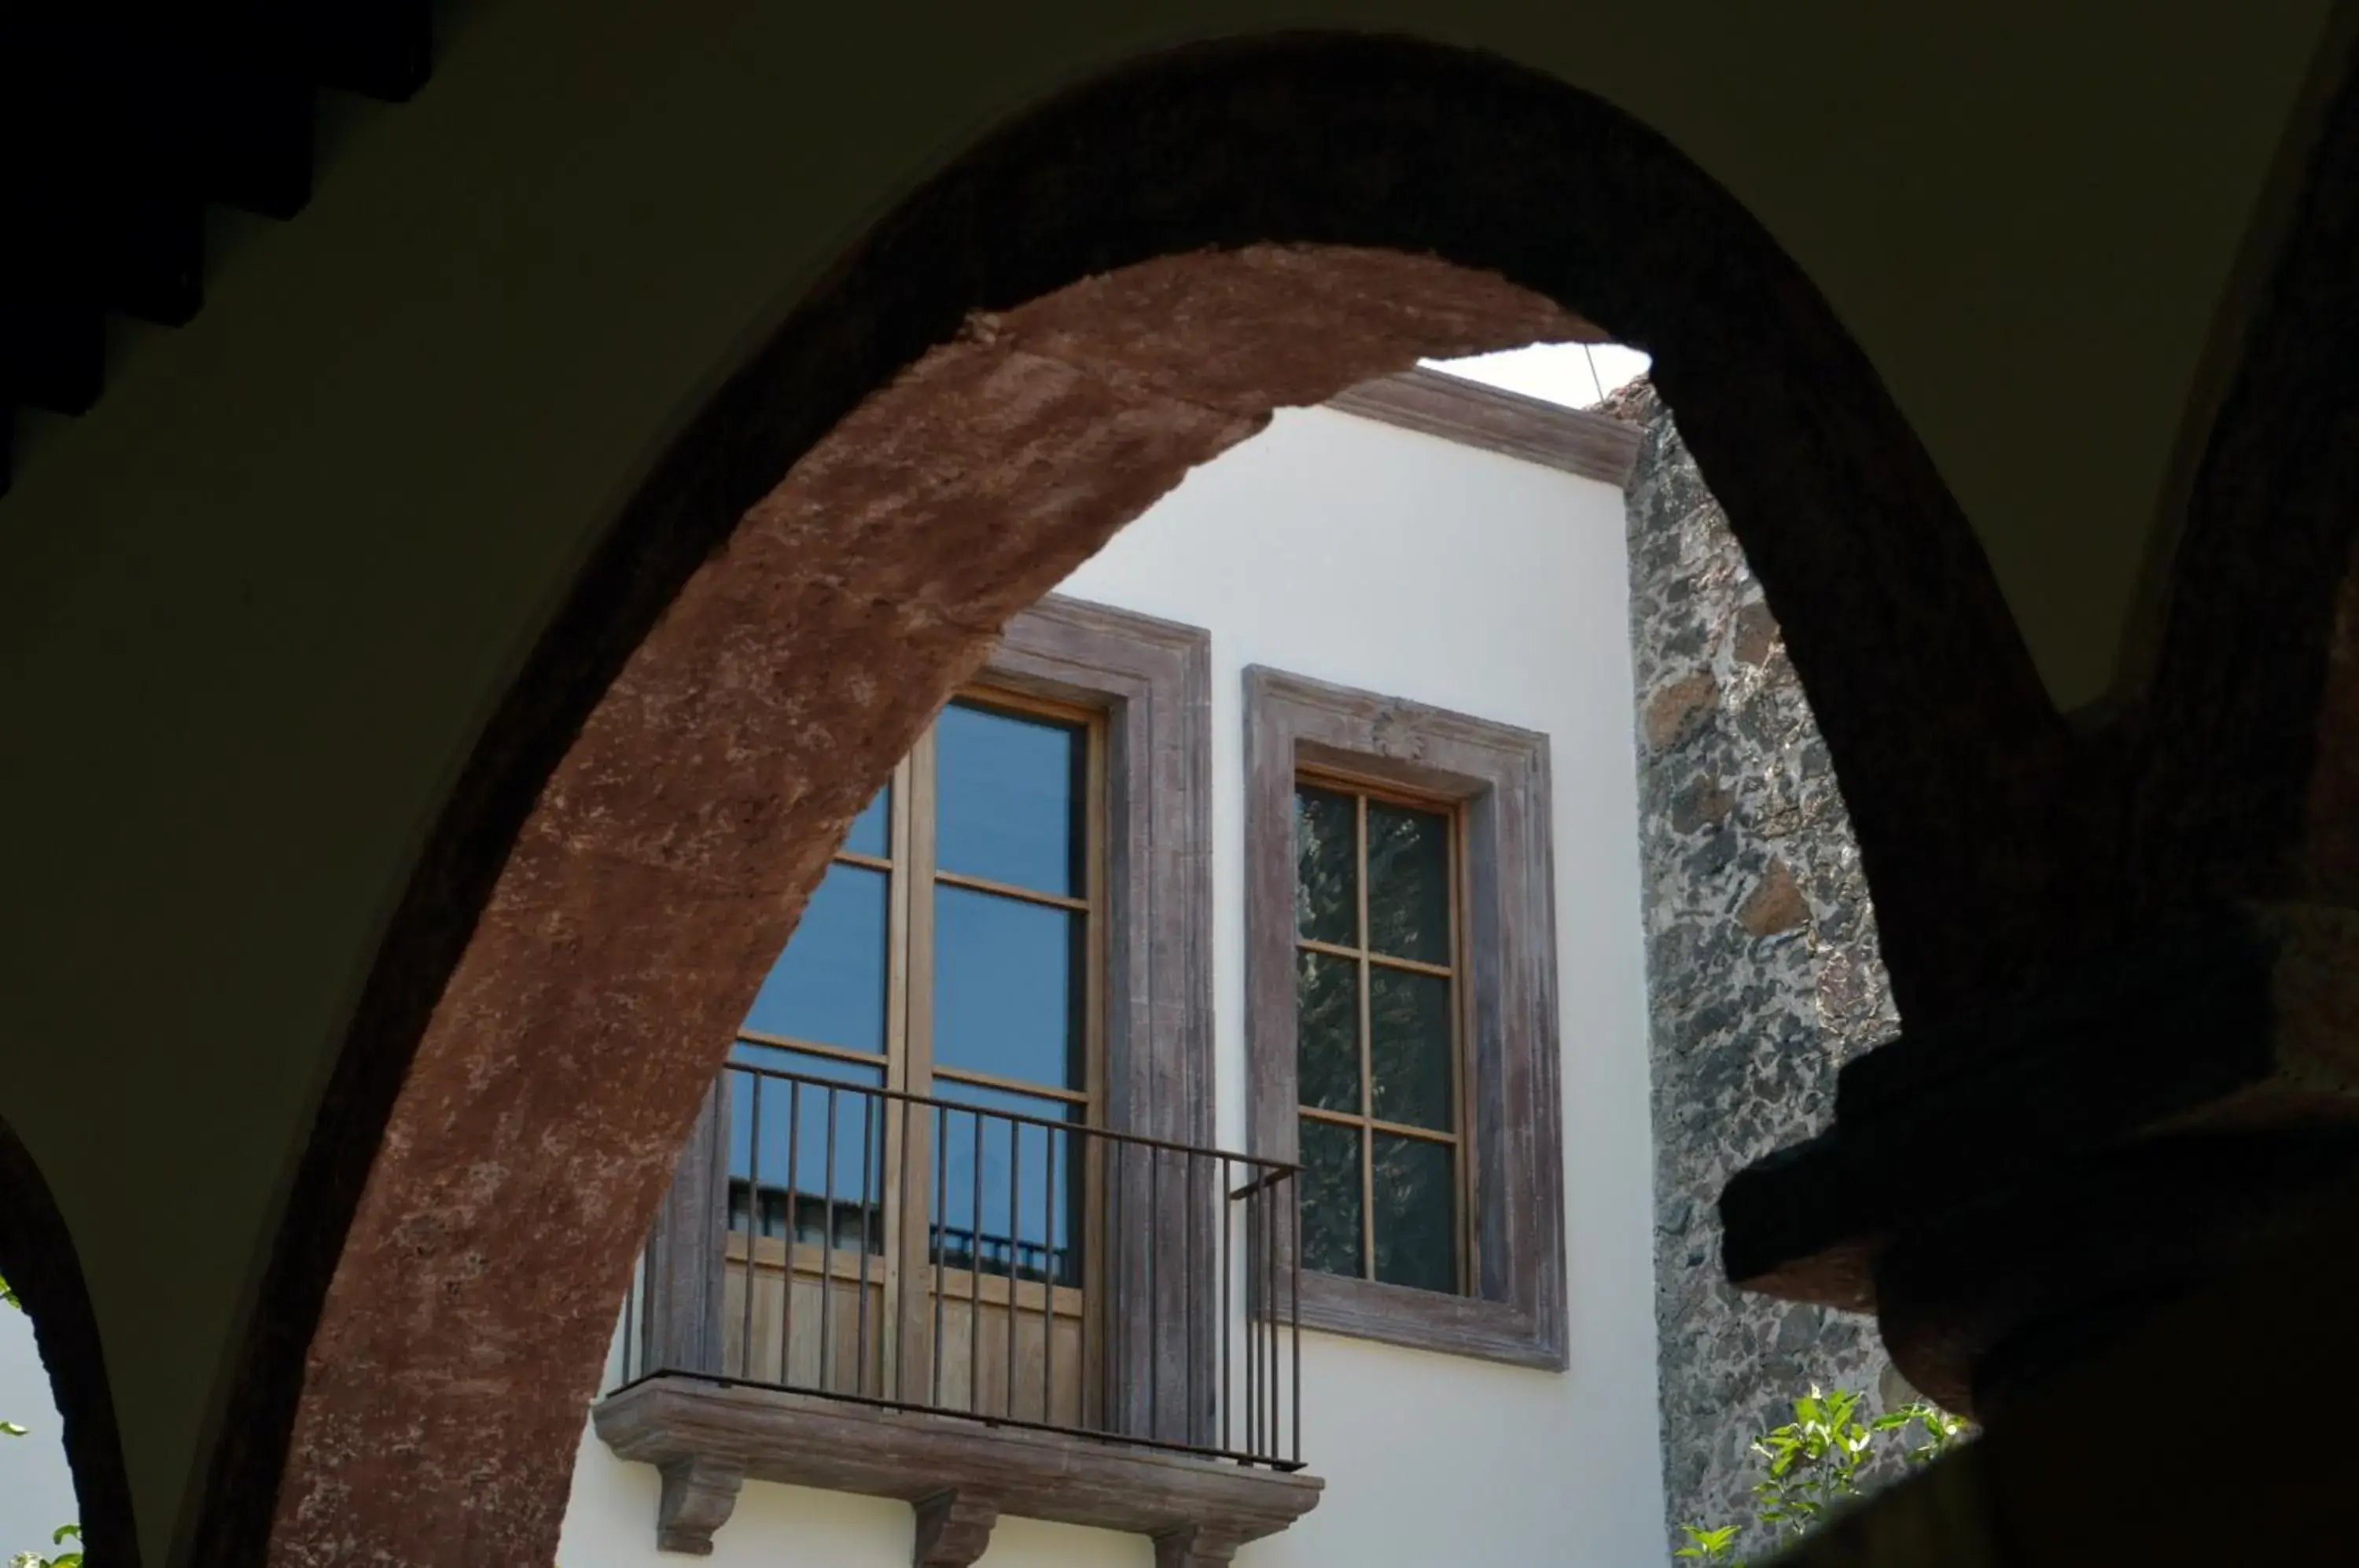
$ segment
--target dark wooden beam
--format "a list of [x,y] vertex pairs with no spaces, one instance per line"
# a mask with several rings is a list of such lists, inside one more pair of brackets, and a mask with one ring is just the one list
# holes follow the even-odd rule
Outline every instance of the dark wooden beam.
[[0,301],[0,383],[12,401],[71,416],[83,413],[94,403],[103,382],[103,322],[97,306],[48,297],[14,294]]
[[203,66],[192,90],[192,134],[201,190],[211,199],[270,218],[291,219],[309,202],[313,177],[315,89],[277,61],[258,60],[243,52],[221,51]]
[[300,22],[306,53],[319,85],[348,91],[389,103],[406,102],[423,86],[430,69],[432,50],[432,9],[426,0],[347,0],[342,4],[312,4]]

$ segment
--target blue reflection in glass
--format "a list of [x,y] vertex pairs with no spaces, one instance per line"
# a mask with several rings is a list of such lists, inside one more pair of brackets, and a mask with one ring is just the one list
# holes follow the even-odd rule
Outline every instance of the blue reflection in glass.
[[[929,1201],[940,1204],[929,1243],[929,1260],[939,1252],[942,1267],[1077,1286],[1082,1282],[1081,1166],[1086,1146],[1080,1131],[951,1109],[930,1111],[941,1167]],[[937,1098],[1067,1125],[1081,1122],[1081,1106],[938,1079]]]
[[742,1027],[749,1030],[878,1053],[885,1051],[888,877],[886,873],[834,863],[811,898],[797,931],[766,980]]
[[890,815],[892,789],[889,783],[880,789],[852,823],[843,845],[846,851],[883,858],[890,855]]
[[[777,1078],[733,1066],[725,1072],[730,1121],[729,1226],[741,1234],[748,1231],[752,1194],[758,1192],[758,1235],[776,1239],[790,1234],[804,1244],[882,1251],[886,1144],[881,1099],[858,1093],[853,1085],[882,1086],[884,1070],[741,1041],[731,1060],[842,1082],[846,1087],[831,1092],[827,1085]],[[834,1134],[832,1165],[829,1142],[831,1122]]]
[[1082,1025],[1084,918],[1076,912],[950,886],[936,887],[934,1059],[940,1065],[1061,1088],[1085,1087]]
[[1085,789],[1086,735],[1081,727],[955,702],[942,713],[937,726],[937,859],[943,870],[1034,890],[1080,897],[1084,889],[1084,833],[1080,805]]

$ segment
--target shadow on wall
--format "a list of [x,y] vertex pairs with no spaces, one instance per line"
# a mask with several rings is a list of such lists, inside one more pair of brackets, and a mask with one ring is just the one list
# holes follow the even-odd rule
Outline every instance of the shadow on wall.
[[1881,1409],[1888,1365],[1871,1319],[1747,1294],[1728,1284],[1721,1266],[1717,1195],[1737,1169],[1822,1127],[1831,1116],[1836,1068],[1898,1029],[1858,851],[1828,753],[1778,631],[1738,542],[1650,382],[1639,380],[1603,406],[1646,432],[1628,497],[1632,634],[1638,704],[1640,821],[1656,1149],[1658,1329],[1668,1527],[1752,1518],[1753,1436],[1790,1419],[1790,1400],[1813,1382],[1865,1390]]

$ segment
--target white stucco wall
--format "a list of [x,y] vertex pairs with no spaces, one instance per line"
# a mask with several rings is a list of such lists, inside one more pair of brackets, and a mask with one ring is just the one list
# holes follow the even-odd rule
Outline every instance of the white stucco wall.
[[[1325,410],[1281,412],[1265,434],[1200,470],[1069,580],[1061,593],[1207,627],[1212,633],[1219,1138],[1245,1148],[1241,670],[1258,663],[1538,730],[1551,736],[1563,1053],[1571,1367],[1558,1376],[1318,1335],[1305,1336],[1305,1455],[1329,1486],[1321,1506],[1289,1531],[1241,1551],[1243,1568],[1625,1568],[1664,1563],[1652,1305],[1650,1130],[1622,495],[1608,485]],[[907,1568],[913,1524],[906,1506],[749,1483],[734,1519],[717,1534],[714,1568]],[[585,1442],[566,1527],[561,1568],[654,1568],[654,1471],[616,1462],[595,1440]],[[1147,1568],[1153,1551],[1143,1539],[1006,1519],[984,1561],[992,1568]]]
[[[1551,735],[1563,1055],[1571,1367],[1557,1376],[1310,1334],[1304,1354],[1305,1455],[1329,1486],[1321,1505],[1291,1530],[1239,1552],[1245,1568],[1625,1568],[1664,1562],[1652,1313],[1650,1144],[1623,513],[1619,493],[1603,485],[1321,409],[1281,413],[1266,433],[1198,472],[1068,582],[1064,593],[1209,627],[1212,634],[1219,1139],[1245,1147],[1241,670],[1256,662],[1535,729]],[[712,1568],[906,1568],[913,1529],[907,1506],[755,1483],[717,1538]],[[0,1312],[0,1415],[36,1427],[32,1437],[0,1441],[0,1555],[38,1544],[74,1510],[45,1380],[22,1318]],[[683,1561],[654,1551],[655,1472],[623,1463],[585,1436],[558,1560],[563,1568],[659,1568]],[[1010,1519],[994,1535],[989,1568],[1149,1568],[1153,1550],[1143,1539]]]

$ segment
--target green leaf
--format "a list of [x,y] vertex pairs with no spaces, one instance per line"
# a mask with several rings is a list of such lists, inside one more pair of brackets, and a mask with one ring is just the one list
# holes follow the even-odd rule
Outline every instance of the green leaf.
[[82,1528],[76,1523],[59,1526],[52,1533],[52,1544],[61,1544],[70,1540],[80,1541],[82,1538]]
[[1707,1530],[1690,1524],[1682,1524],[1680,1528],[1690,1540],[1690,1545],[1674,1552],[1674,1557],[1718,1561],[1725,1559],[1731,1550],[1738,1530],[1737,1526],[1727,1526]]
[[20,1437],[27,1434],[28,1429],[22,1425],[11,1421],[0,1421],[0,1435],[14,1437]]

